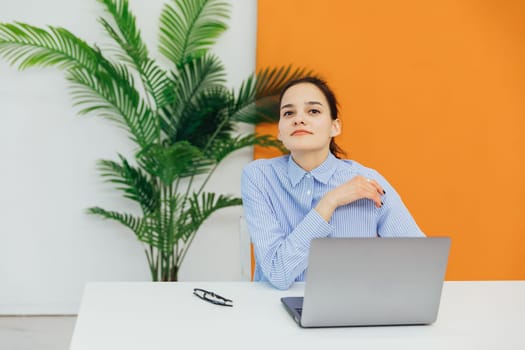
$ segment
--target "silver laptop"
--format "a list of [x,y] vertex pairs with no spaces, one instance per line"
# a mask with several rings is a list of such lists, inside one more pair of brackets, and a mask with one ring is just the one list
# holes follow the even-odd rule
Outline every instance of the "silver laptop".
[[304,297],[285,297],[281,299],[287,310],[301,327],[322,327],[429,324],[435,322],[437,317],[450,246],[450,237],[429,237],[427,238],[325,238],[312,240],[309,256],[309,261],[305,284]]

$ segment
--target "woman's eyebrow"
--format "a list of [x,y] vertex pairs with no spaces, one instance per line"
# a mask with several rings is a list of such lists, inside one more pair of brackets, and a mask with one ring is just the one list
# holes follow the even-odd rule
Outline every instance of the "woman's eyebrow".
[[281,105],[281,109],[293,107],[295,105],[291,104],[286,104],[282,106]]

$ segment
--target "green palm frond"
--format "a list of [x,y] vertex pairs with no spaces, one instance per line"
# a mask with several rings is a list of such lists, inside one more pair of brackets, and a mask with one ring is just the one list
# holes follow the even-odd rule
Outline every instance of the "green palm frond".
[[298,68],[294,69],[290,66],[285,67],[264,69],[254,76],[249,77],[241,86],[231,109],[232,120],[252,124],[257,124],[263,122],[276,122],[279,118],[278,100],[281,90],[288,81],[312,74],[304,68]]
[[184,65],[173,78],[176,83],[174,89],[174,104],[165,107],[160,113],[161,117],[161,126],[166,135],[174,142],[179,141],[177,135],[181,130],[181,124],[185,124],[184,119],[191,115],[192,110],[196,104],[199,104],[198,99],[205,94],[207,94],[213,97],[216,90],[224,90],[223,84],[225,83],[225,71],[224,67],[218,58],[212,55],[206,55]]
[[248,134],[248,135],[225,138],[220,139],[213,143],[209,150],[209,154],[208,156],[215,159],[216,163],[220,163],[225,158],[232,153],[243,148],[256,145],[264,147],[272,147],[282,151],[283,149],[282,143],[274,137],[270,135],[264,135]]
[[177,228],[175,232],[175,239],[184,243],[188,245],[188,239],[195,235],[198,229],[198,228],[193,222],[189,211],[185,210],[177,216],[175,224]]
[[170,252],[173,252],[173,246],[177,243],[179,238],[178,233],[182,227],[176,225],[176,219],[178,215],[182,210],[184,203],[183,195],[175,194],[169,196],[164,200],[162,220],[163,231],[169,246]]
[[154,106],[151,107],[159,110],[172,103],[175,97],[174,95],[175,83],[171,78],[168,73],[159,67],[154,60],[148,59],[141,67],[139,71],[144,80],[147,92],[152,96]]
[[98,207],[92,207],[87,209],[87,213],[100,216],[106,219],[117,221],[131,230],[137,235],[141,230],[143,224],[142,219],[129,214],[112,211],[108,211],[102,208]]
[[184,204],[183,197],[177,193],[173,194],[164,193],[161,206],[157,211],[144,216],[143,221],[137,236],[139,240],[157,249],[164,254],[173,255],[174,246],[180,238],[179,231],[184,227],[179,226],[176,220],[178,214]]
[[297,68],[293,69],[292,66],[283,66],[276,68],[267,68],[262,70],[257,73],[256,94],[256,98],[258,99],[274,95],[279,95],[284,86],[288,81],[300,78],[308,75],[312,75],[312,71],[302,68]]
[[166,4],[163,8],[160,19],[160,40],[159,51],[178,67],[192,60],[200,57],[206,53],[216,40],[227,28],[225,20],[229,19],[229,13],[230,7],[228,3],[218,0],[194,0],[190,1],[176,0],[172,0],[172,4]]
[[155,61],[149,58],[147,48],[136,25],[136,18],[130,10],[126,0],[97,0],[105,5],[108,12],[112,17],[117,27],[116,29],[104,18],[98,19],[106,31],[115,41],[123,52],[117,58],[132,65],[140,75],[146,90],[152,98],[154,106],[149,106],[153,108],[161,108],[169,102],[172,96],[173,83],[165,71],[158,66]]
[[171,142],[175,142],[184,140],[206,151],[207,146],[216,138],[220,138],[228,135],[233,129],[232,123],[228,118],[227,112],[228,108],[231,103],[231,95],[229,91],[221,86],[219,86],[202,92],[191,101],[187,103],[185,108],[176,120],[169,120],[173,124],[168,124],[162,119],[161,126]]
[[95,112],[124,126],[130,131],[133,140],[142,147],[146,146],[158,138],[159,128],[156,117],[134,86],[133,79],[126,67],[121,65],[112,65],[109,61],[100,60],[103,69],[97,71],[73,70],[68,74],[67,78],[72,84],[72,95],[76,105],[81,107],[80,114],[85,114]]
[[228,207],[241,205],[242,201],[240,198],[227,195],[217,195],[216,193],[208,192],[204,192],[199,195],[195,194],[190,198],[189,197],[190,205],[189,211],[191,218],[191,226],[193,231],[197,231],[198,229],[207,218],[217,210]]
[[191,61],[185,64],[179,69],[174,77],[175,85],[175,101],[180,107],[174,109],[174,113],[184,110],[185,104],[189,102],[194,98],[204,91],[216,87],[221,87],[226,81],[226,74],[224,66],[218,57],[211,54],[207,54],[197,59]]
[[120,56],[120,58],[132,64],[136,64],[140,67],[148,58],[148,51],[146,46],[141,37],[141,34],[136,25],[136,18],[130,10],[129,5],[127,0],[97,0],[104,5],[107,11],[112,17],[118,29],[116,29],[105,19],[103,17],[99,18],[99,21],[103,26],[108,34],[118,43],[121,48],[127,55]]
[[172,251],[173,247],[169,247],[169,241],[164,233],[166,232],[161,224],[162,218],[159,218],[159,213],[154,213],[154,214],[144,217],[143,224],[140,229],[136,237],[141,241],[163,252]]
[[13,23],[0,23],[0,56],[4,57],[11,65],[18,65],[19,70],[25,69],[29,67],[38,66],[44,67],[49,66],[54,66],[66,70],[80,67],[89,70],[94,70],[97,66],[97,56],[92,48],[86,43],[67,30],[63,28],[49,26],[47,30],[23,23],[17,22]]
[[101,160],[98,162],[100,174],[110,182],[116,184],[118,189],[124,192],[124,197],[132,200],[138,203],[145,215],[155,212],[159,207],[159,194],[155,183],[152,183],[148,177],[138,168],[131,166],[123,156],[119,155],[121,164],[110,160]]
[[117,212],[118,211],[109,211],[99,207],[92,207],[87,209],[87,213],[100,216],[105,219],[116,221],[133,231],[138,240],[157,248],[165,248],[167,242],[158,234],[159,228],[156,220],[151,220],[151,216],[146,216],[142,218],[138,218],[130,214]]
[[198,148],[185,141],[181,141],[167,147],[162,146],[154,143],[137,154],[137,159],[141,167],[147,171],[151,175],[158,178],[166,185],[171,185],[176,179],[196,175],[207,172],[212,163],[203,156],[202,151]]

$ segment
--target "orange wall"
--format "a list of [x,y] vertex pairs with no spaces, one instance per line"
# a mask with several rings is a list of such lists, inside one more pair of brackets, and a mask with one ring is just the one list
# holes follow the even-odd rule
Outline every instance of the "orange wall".
[[[525,2],[492,0],[407,0],[385,1],[337,0],[258,0],[257,67],[291,65],[311,68],[326,79],[339,97],[344,132],[337,140],[352,158],[381,172],[396,188],[423,231],[429,236],[448,235],[453,239],[447,275],[448,280],[525,279],[525,38]],[[272,155],[268,151],[256,149],[256,158]],[[264,133],[269,128],[259,127]]]

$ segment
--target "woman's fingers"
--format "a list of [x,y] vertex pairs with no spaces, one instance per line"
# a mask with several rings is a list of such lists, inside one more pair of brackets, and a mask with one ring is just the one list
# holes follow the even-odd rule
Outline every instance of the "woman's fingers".
[[384,195],[386,193],[382,187],[376,180],[369,178],[367,178],[366,181],[373,186],[374,186],[375,189],[380,195]]
[[373,201],[378,208],[382,206],[382,196],[384,195],[384,191],[381,185],[376,181],[374,179],[368,178],[358,175],[353,178],[349,181],[339,186],[330,192],[329,195],[330,201],[334,203],[334,209],[339,206],[348,204],[357,200],[365,198]]
[[383,204],[382,197],[385,193],[384,189],[382,187],[378,182],[373,179],[369,178],[362,178],[365,179],[367,192],[365,197],[372,200],[375,204],[377,208],[381,208]]

